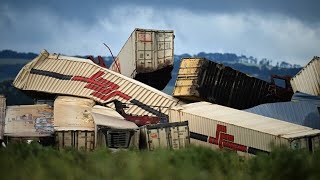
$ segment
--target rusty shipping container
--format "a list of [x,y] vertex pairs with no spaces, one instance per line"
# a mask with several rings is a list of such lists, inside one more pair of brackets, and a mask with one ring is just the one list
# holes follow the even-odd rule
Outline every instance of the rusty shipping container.
[[[127,114],[157,116],[166,117],[168,113],[168,108],[179,104],[179,100],[160,91],[128,77],[101,67],[88,60],[79,58],[57,55],[59,54],[50,54],[44,50],[41,54],[22,68],[12,84],[17,88],[29,93],[30,91],[37,92],[75,96],[88,98],[102,104],[105,104],[114,100],[118,100],[129,107],[125,110]],[[114,108],[114,105],[111,103],[106,105]]]
[[7,106],[6,113],[5,121],[4,136],[13,137],[37,137],[52,136],[54,132],[53,121],[53,108],[48,105],[43,104],[41,105],[29,105],[11,106]]
[[223,148],[236,151],[238,154],[248,156],[259,153],[268,153],[272,150],[270,144],[287,146],[293,149],[306,149],[312,151],[320,147],[320,130],[315,129],[270,118],[239,110],[219,105],[206,102],[200,102],[179,106],[177,106],[170,109],[170,122],[174,122],[189,121],[191,144],[208,147],[214,149]]
[[0,140],[3,139],[4,129],[5,119],[6,103],[6,99],[4,95],[0,95]]
[[173,96],[179,98],[193,102],[198,101],[207,101],[238,109],[246,109],[260,104],[283,101],[290,101],[293,92],[286,92],[279,95],[274,92],[283,92],[284,88],[273,85],[267,82],[248,75],[218,63],[202,58],[183,58],[181,61],[177,79],[173,92]]
[[298,92],[297,91],[317,96],[320,96],[320,57],[315,56],[309,63],[292,78],[290,82],[294,92]]
[[92,107],[96,104],[93,100],[86,98],[75,97],[69,96],[59,96],[55,99],[54,104],[54,128],[56,131],[60,131],[65,130],[63,131],[72,130],[82,130],[93,131],[94,129],[94,121],[91,113],[92,111]]
[[151,151],[157,149],[157,148],[170,149],[179,149],[187,147],[190,143],[188,122],[186,120],[185,122],[163,123],[165,124],[146,125],[142,127],[141,128],[141,148],[146,148]]
[[94,150],[94,131],[88,131],[74,130],[71,130],[67,131],[55,131],[56,143],[58,149],[69,148],[73,148],[79,150],[90,151]]
[[110,67],[111,70],[118,72],[128,77],[133,78],[139,81],[156,88],[160,90],[164,89],[164,88],[171,79],[171,71],[173,70],[174,52],[174,32],[171,30],[163,30],[141,29],[136,28],[132,33],[122,48],[115,61]]

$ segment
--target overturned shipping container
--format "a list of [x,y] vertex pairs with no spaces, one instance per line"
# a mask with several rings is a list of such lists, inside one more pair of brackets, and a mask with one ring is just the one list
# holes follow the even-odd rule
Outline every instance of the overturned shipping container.
[[167,84],[171,78],[171,71],[173,70],[174,52],[174,32],[171,30],[161,30],[139,29],[135,29],[132,33],[129,38],[125,44],[122,48],[115,61],[111,66],[110,69],[116,72],[118,72],[128,77],[133,78],[137,80],[153,87],[160,90],[164,89]]
[[53,113],[53,109],[51,106],[43,104],[44,105],[29,105],[11,106],[7,106],[6,113],[5,121],[4,136],[11,137],[39,137],[52,136],[54,132]]
[[273,102],[286,101],[290,101],[292,94],[293,94],[290,88],[286,89],[279,87],[262,80],[249,76],[246,74],[225,66],[203,58],[183,58],[180,64],[180,68],[172,96],[193,102],[198,101],[207,101],[238,109],[246,109],[260,104]]
[[258,115],[239,110],[205,102],[200,102],[174,107],[170,111],[170,121],[173,122],[189,121],[191,144],[209,147],[215,149],[220,148],[224,148],[236,151],[241,155],[245,155],[261,153],[268,153],[272,150],[271,145],[272,143],[277,146],[281,145],[293,148],[294,149],[305,149],[313,151],[320,146],[320,130],[310,128]]
[[[44,50],[40,55],[23,67],[15,79],[13,84],[16,88],[30,92],[28,91],[76,96],[88,98],[97,102],[103,104],[117,100],[127,105],[126,113],[136,115],[143,115],[167,117],[169,107],[174,106],[179,104],[178,100],[160,91],[135,80],[101,67],[88,60],[79,58],[57,55],[59,54],[50,54]],[[110,107],[114,107],[113,103],[109,103]]]
[[320,57],[315,56],[308,64],[291,79],[291,85],[294,91],[295,92],[299,91],[305,93],[317,96],[320,96]]
[[67,130],[82,130],[93,131],[94,129],[94,123],[93,118],[91,114],[92,110],[92,107],[96,104],[93,100],[85,98],[76,97],[68,96],[58,96],[54,102],[54,128],[56,131]]
[[151,151],[157,149],[157,148],[168,149],[179,149],[187,147],[190,143],[189,130],[188,122],[186,121],[184,122],[180,122],[168,123],[152,125],[146,125],[141,128],[141,143],[140,147],[142,148],[146,148]]
[[6,103],[6,99],[4,95],[0,95],[0,140],[4,139],[3,138],[4,131],[5,117]]

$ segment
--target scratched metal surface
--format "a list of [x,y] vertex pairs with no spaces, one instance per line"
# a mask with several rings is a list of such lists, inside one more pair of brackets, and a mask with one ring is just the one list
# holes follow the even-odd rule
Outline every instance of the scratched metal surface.
[[120,74],[101,67],[85,59],[50,54],[44,50],[38,57],[23,67],[12,84],[17,88],[23,90],[29,90],[50,93],[76,96],[89,98],[100,103],[106,103],[115,99],[128,104],[127,113],[138,115],[154,115],[159,113],[164,115],[168,115],[168,108],[180,104],[179,100],[162,92],[144,84]]
[[[230,108],[205,102],[200,102],[179,106],[177,106],[170,109],[169,118],[171,122],[189,121],[190,132],[206,136],[207,138],[211,137],[213,143],[208,143],[209,139],[204,139],[208,142],[197,140],[191,137],[191,143],[196,145],[205,146],[213,148],[218,148],[224,143],[223,138],[228,139],[229,138],[227,145],[233,146],[241,150],[241,146],[249,147],[270,152],[270,143],[273,142],[277,145],[289,145],[290,139],[302,138],[306,146],[307,140],[301,137],[320,136],[320,130],[316,130],[306,127],[278,120]],[[224,132],[220,130],[217,134],[217,128],[221,125],[226,127]],[[227,134],[227,136],[221,136],[221,134]],[[219,136],[221,139],[219,142]]]

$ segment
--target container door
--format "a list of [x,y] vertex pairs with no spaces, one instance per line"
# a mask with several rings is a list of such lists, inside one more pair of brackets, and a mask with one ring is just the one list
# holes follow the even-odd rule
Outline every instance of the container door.
[[163,128],[159,129],[151,129],[147,130],[147,141],[149,150],[153,150],[159,148],[168,148],[170,147],[168,139],[168,133],[166,128]]
[[154,39],[153,32],[141,31],[137,31],[136,34],[137,38],[136,39],[136,45],[137,49],[136,49],[137,69],[136,69],[138,73],[149,72],[153,70],[154,64],[153,66],[154,55],[153,51],[154,49],[154,45],[153,41]]
[[155,35],[155,39],[156,41],[154,51],[156,59],[154,61],[154,67],[156,68],[160,68],[169,65],[173,64],[173,33],[171,32],[156,32]]
[[188,126],[174,126],[176,127],[171,127],[170,131],[171,133],[171,137],[172,149],[179,149],[184,148],[189,145],[190,142],[189,137],[189,130]]

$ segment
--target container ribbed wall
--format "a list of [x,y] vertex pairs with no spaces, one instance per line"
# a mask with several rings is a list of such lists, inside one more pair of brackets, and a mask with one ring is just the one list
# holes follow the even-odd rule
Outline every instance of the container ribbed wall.
[[320,95],[320,58],[318,57],[314,57],[308,64],[291,79],[291,84],[294,91],[294,92],[298,92],[297,91],[313,95],[318,96]]

